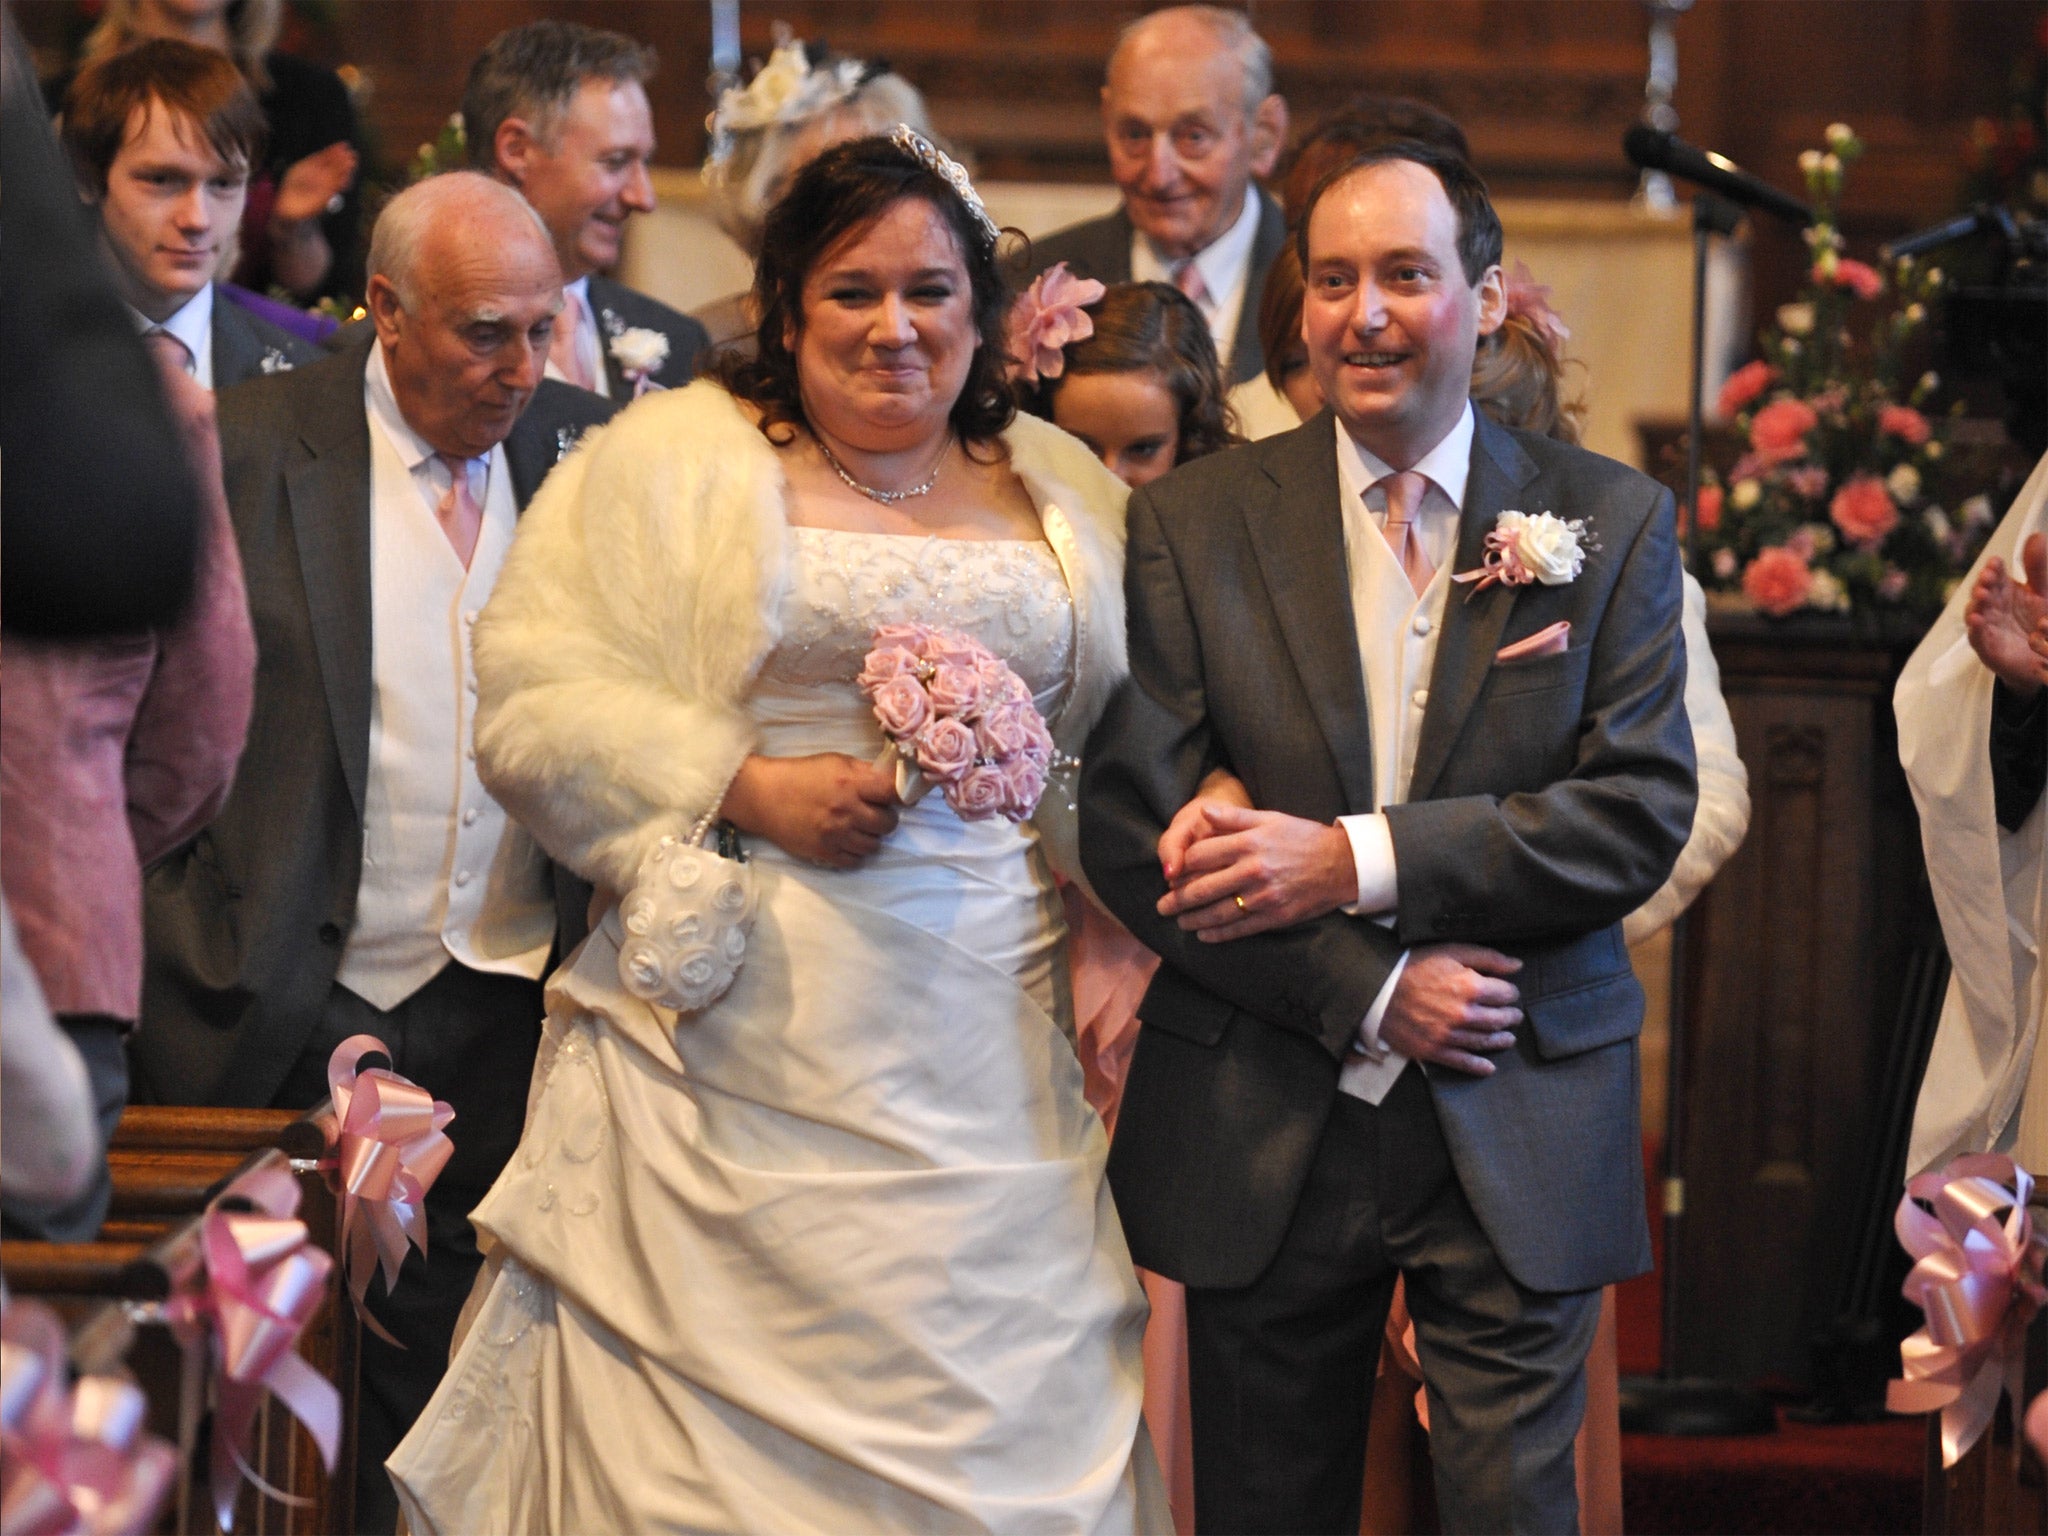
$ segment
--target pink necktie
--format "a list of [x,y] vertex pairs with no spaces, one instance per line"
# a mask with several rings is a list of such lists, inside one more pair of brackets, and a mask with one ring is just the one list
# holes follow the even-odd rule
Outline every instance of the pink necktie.
[[1418,596],[1427,588],[1436,570],[1425,552],[1415,521],[1429,482],[1424,475],[1412,470],[1391,475],[1379,482],[1386,495],[1385,539]]
[[1200,306],[1208,297],[1208,290],[1194,258],[1190,257],[1183,260],[1174,270],[1172,276],[1173,283],[1183,295]]
[[584,305],[574,288],[564,288],[563,293],[564,304],[556,318],[550,349],[550,360],[565,379],[587,390],[595,390],[595,378],[583,358],[579,343]]
[[143,342],[160,362],[175,367],[189,376],[196,374],[196,361],[190,349],[181,339],[164,329],[159,328],[143,333]]
[[436,516],[446,536],[467,570],[479,538],[483,512],[470,489],[468,467],[473,461],[446,454],[436,455],[450,473],[450,482],[436,508]]

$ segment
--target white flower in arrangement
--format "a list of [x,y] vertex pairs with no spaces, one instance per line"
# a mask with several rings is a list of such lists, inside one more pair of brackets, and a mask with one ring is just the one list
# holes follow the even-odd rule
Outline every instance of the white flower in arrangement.
[[1735,576],[1739,562],[1733,550],[1723,547],[1715,551],[1712,557],[1712,567],[1717,579],[1730,580]]
[[649,377],[665,363],[670,351],[670,341],[664,333],[648,328],[635,327],[625,329],[610,339],[609,352],[629,378]]
[[1847,587],[1833,572],[1823,568],[1813,569],[1807,602],[1810,607],[1824,611],[1845,612],[1850,609],[1850,597]]
[[[1930,537],[1938,543],[1945,544],[1954,536],[1953,523],[1940,506],[1932,506],[1923,513],[1923,525]],[[1962,510],[1967,520],[1970,504],[1966,502]]]
[[1834,551],[1838,543],[1835,528],[1824,522],[1802,524],[1795,536],[1803,537],[1815,556],[1824,556]]
[[1821,153],[1817,150],[1808,148],[1798,155],[1798,166],[1802,174],[1809,176],[1816,174],[1821,168]]
[[1824,132],[1824,139],[1831,149],[1838,151],[1853,141],[1855,137],[1852,129],[1845,123],[1835,122],[1828,125]]
[[1815,317],[1813,304],[1806,302],[1795,302],[1781,305],[1776,312],[1777,322],[1781,330],[1792,336],[1804,337],[1812,332]]
[[1901,463],[1892,470],[1886,479],[1886,486],[1895,501],[1905,505],[1917,499],[1921,490],[1921,478],[1917,469],[1910,463]]
[[1730,494],[1731,505],[1738,511],[1749,511],[1757,505],[1761,497],[1761,485],[1755,478],[1745,478],[1735,484]]
[[1970,497],[1962,503],[1958,510],[1965,527],[1973,529],[1988,525],[1995,519],[1989,494],[1980,493]]

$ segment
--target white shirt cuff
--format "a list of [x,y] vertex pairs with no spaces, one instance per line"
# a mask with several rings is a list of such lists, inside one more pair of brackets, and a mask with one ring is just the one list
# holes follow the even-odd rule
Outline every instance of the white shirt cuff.
[[1369,916],[1394,910],[1397,905],[1397,883],[1394,848],[1387,819],[1383,812],[1338,817],[1337,822],[1349,839],[1355,862],[1358,896],[1357,901],[1342,908],[1347,914]]
[[1404,950],[1374,1000],[1359,1028],[1353,1050],[1372,1061],[1382,1061],[1388,1054],[1388,1049],[1379,1040],[1380,1027],[1396,986],[1405,969],[1410,952]]

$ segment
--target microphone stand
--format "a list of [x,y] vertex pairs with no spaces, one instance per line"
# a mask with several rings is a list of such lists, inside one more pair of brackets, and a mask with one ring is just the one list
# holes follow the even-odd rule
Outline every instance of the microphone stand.
[[[1757,1390],[1733,1382],[1679,1375],[1676,1341],[1680,1319],[1679,1282],[1685,1202],[1686,1072],[1684,955],[1688,921],[1683,913],[1671,927],[1666,1131],[1661,1186],[1662,1259],[1660,1367],[1657,1377],[1623,1377],[1619,1390],[1621,1427],[1628,1432],[1680,1436],[1752,1435],[1773,1432],[1778,1425],[1773,1407]],[[1732,235],[1744,214],[1740,206],[1700,189],[1693,199],[1694,256],[1683,558],[1688,571],[1694,566],[1697,497],[1700,484],[1703,440],[1706,284],[1711,237]]]

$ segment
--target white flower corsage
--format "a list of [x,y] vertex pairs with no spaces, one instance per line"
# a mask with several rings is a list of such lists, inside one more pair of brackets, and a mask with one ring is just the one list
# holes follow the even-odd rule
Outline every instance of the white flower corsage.
[[[609,354],[618,364],[624,377],[634,384],[634,398],[660,386],[654,383],[653,376],[664,364],[670,352],[670,342],[665,334],[654,329],[639,327],[623,327],[611,332],[608,344]],[[615,318],[607,312],[607,321]]]
[[1584,519],[1564,520],[1549,512],[1530,514],[1515,510],[1504,510],[1485,539],[1485,553],[1480,568],[1454,575],[1455,582],[1472,583],[1472,595],[1496,583],[1515,587],[1537,582],[1550,587],[1568,584],[1582,572],[1589,535]]

